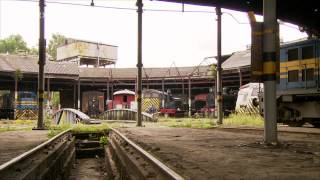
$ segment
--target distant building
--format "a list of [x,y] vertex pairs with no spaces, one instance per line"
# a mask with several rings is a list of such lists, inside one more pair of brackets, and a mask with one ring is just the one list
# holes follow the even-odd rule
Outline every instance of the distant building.
[[87,41],[68,38],[65,40],[65,44],[57,48],[57,61],[66,61],[77,62],[79,66],[103,67],[107,65],[114,64],[116,63],[117,59],[117,53],[118,47],[113,45],[109,45],[96,42]]

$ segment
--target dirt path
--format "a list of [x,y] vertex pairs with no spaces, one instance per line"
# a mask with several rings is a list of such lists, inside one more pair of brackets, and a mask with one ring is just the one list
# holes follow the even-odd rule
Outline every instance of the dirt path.
[[283,134],[279,138],[282,143],[281,147],[271,147],[261,144],[263,135],[240,132],[228,132],[221,130],[211,129],[207,130],[199,129],[169,128],[165,127],[157,128],[138,128],[134,127],[119,129],[123,133],[160,159],[187,179],[270,179],[320,179],[320,138],[315,136],[310,137],[303,135],[288,134],[288,135]]
[[10,131],[8,132],[1,132],[0,135],[0,164],[2,164],[23,153],[29,150],[43,142],[48,139],[47,136],[48,131]]

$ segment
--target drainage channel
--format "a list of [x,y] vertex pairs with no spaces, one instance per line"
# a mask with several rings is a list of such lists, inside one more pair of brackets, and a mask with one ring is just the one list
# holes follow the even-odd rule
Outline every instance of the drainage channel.
[[107,176],[105,162],[105,147],[100,143],[100,139],[105,137],[106,135],[102,133],[74,133],[73,136],[75,140],[75,146],[76,152],[74,168],[71,170],[70,177],[71,180],[97,180],[108,179]]
[[23,179],[28,180],[41,179],[50,180],[63,179],[86,180],[115,179],[133,180],[148,179],[185,179],[172,170],[149,153],[144,150],[115,129],[111,129],[108,134],[100,132],[80,133],[72,133],[71,130],[64,131],[51,139],[23,154],[0,166],[0,180]]

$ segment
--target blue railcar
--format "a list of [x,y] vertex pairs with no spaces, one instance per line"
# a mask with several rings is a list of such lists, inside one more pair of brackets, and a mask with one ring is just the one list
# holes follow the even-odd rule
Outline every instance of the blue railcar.
[[37,116],[38,107],[37,100],[37,96],[36,92],[30,91],[19,91],[17,95],[17,100],[15,103],[14,96],[14,92],[6,91],[1,91],[0,96],[0,118],[11,119],[15,119],[13,118],[20,119],[35,119]]
[[35,92],[25,91],[21,91],[19,92],[18,93],[18,101],[16,107],[17,110],[36,110],[38,109],[37,102],[37,94]]
[[319,39],[308,39],[282,45],[280,51],[280,81],[277,88],[278,106],[278,121],[283,122],[292,126],[300,126],[306,122],[310,123],[317,127],[320,125],[320,87],[319,74],[320,68],[320,43]]

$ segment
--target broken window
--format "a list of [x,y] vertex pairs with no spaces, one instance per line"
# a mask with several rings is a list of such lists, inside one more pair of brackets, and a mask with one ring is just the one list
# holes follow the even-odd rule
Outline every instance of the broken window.
[[309,59],[314,58],[314,47],[312,46],[304,46],[306,47],[302,47],[302,59]]
[[288,71],[288,82],[298,82],[299,80],[299,70],[291,70],[293,71]]
[[288,53],[288,61],[291,61],[298,60],[298,48],[293,48],[295,49],[289,49],[287,53]]

